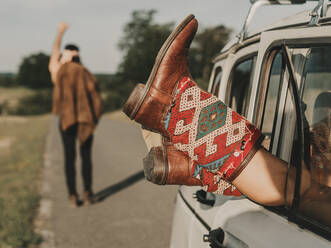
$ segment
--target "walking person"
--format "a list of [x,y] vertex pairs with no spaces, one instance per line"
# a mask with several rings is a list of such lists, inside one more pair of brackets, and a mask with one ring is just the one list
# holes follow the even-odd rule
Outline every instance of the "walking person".
[[79,54],[79,49],[76,45],[70,44],[66,45],[62,53],[60,53],[60,48],[62,37],[68,27],[65,23],[58,24],[58,31],[49,63],[49,69],[54,86],[53,95],[53,114],[60,115],[60,124],[59,126],[63,144],[65,164],[64,168],[67,188],[71,205],[74,207],[78,207],[79,198],[76,187],[76,171],[75,167],[76,153],[76,139],[78,138],[80,145],[80,154],[82,162],[82,175],[84,187],[83,200],[84,205],[89,205],[93,202],[92,179],[92,163],[91,154],[93,139],[93,133],[96,127],[102,111],[102,104],[95,77],[81,64]]

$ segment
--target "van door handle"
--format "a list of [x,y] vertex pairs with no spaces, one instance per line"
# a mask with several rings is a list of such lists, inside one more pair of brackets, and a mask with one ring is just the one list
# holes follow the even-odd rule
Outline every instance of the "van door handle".
[[249,246],[243,241],[229,232],[228,231],[224,231],[223,229],[219,227],[219,228],[212,230],[210,230],[208,234],[203,235],[203,241],[205,242],[209,242],[211,248],[249,248]]
[[207,234],[203,235],[203,240],[204,242],[208,242],[210,243],[210,247],[215,248],[225,248],[224,244],[223,246],[223,242],[224,240],[225,234],[222,228],[220,228],[213,230],[209,231],[209,234]]
[[194,198],[199,202],[206,205],[210,206],[214,206],[215,202],[215,199],[209,199],[205,198],[207,197],[207,192],[203,190],[197,190],[199,191],[195,191],[197,192],[193,194],[193,198]]

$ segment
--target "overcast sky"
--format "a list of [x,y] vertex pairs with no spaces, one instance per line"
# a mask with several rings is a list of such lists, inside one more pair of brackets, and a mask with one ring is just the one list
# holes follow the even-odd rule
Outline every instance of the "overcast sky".
[[[57,24],[61,21],[67,22],[70,26],[64,37],[63,44],[71,42],[78,44],[81,49],[81,56],[84,64],[93,72],[114,73],[121,59],[121,54],[117,47],[124,26],[131,18],[131,11],[136,10],[142,10],[157,9],[155,18],[158,23],[173,22],[178,23],[189,14],[194,13],[201,27],[214,26],[222,24],[239,32],[249,9],[250,5],[250,0],[1,0],[0,21],[1,42],[0,51],[0,72],[16,72],[23,57],[41,51],[49,54],[55,37]],[[296,7],[283,6],[262,9],[255,21],[256,25],[268,23],[280,16],[286,15],[312,7],[311,5]]]

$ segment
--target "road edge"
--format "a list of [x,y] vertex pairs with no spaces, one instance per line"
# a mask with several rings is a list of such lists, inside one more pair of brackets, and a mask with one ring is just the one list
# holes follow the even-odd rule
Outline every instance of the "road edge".
[[43,157],[43,167],[41,172],[40,195],[40,199],[39,206],[36,217],[34,223],[35,228],[35,232],[42,236],[42,241],[38,247],[41,248],[56,248],[55,243],[55,237],[54,232],[50,230],[48,223],[52,215],[53,201],[49,196],[51,195],[51,186],[49,182],[49,178],[51,177],[52,173],[52,167],[51,144],[54,133],[53,131],[54,127],[58,122],[53,120],[57,119],[55,116],[51,116],[50,120],[49,129],[46,139],[44,152]]

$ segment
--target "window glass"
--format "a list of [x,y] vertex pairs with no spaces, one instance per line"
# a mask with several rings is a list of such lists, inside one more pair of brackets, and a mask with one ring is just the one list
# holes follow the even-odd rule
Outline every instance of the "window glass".
[[273,128],[275,120],[275,116],[277,107],[281,82],[282,74],[282,69],[283,65],[282,60],[282,55],[278,52],[274,57],[270,71],[267,87],[265,103],[261,130],[265,137],[265,138],[262,144],[267,150],[271,150],[270,143],[271,141]]
[[253,68],[253,64],[254,58],[250,58],[238,64],[234,68],[232,72],[232,76],[230,93],[229,102],[229,107],[233,109],[242,115],[246,116],[247,114],[250,90],[251,90],[251,84],[252,82],[251,77]]
[[213,85],[211,91],[211,93],[217,96],[218,98],[219,94],[219,89],[222,77],[222,71],[221,67],[219,67],[216,69]]
[[311,49],[306,62],[303,75],[302,90],[302,98],[305,117],[305,138],[306,148],[304,161],[309,171],[312,181],[311,186],[306,195],[303,197],[301,206],[304,213],[326,224],[331,228],[331,216],[330,212],[331,206],[331,46],[317,47]]
[[[299,148],[299,143],[296,124],[296,111],[294,105],[293,94],[288,90],[286,98],[286,103],[284,111],[279,150],[280,157],[291,164],[288,175],[286,196],[290,205],[293,195],[295,178],[296,166],[302,164],[301,185],[301,194],[299,206],[299,210],[302,215],[327,226],[331,229],[331,217],[330,213],[331,205],[331,108],[331,47],[316,47],[311,49],[308,54],[303,72],[301,86],[301,106],[303,114],[302,119],[303,127],[304,147]],[[302,161],[299,161],[298,155],[301,148],[304,152]],[[285,154],[289,154],[288,158]]]

